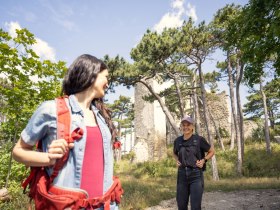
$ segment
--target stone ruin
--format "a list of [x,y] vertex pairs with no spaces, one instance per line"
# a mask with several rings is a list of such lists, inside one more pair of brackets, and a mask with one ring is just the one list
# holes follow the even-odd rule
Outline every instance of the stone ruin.
[[[152,103],[144,101],[142,97],[149,94],[149,92],[143,84],[137,84],[135,88],[135,121],[134,119],[135,127],[135,144],[133,148],[135,155],[134,162],[155,161],[159,160],[166,156],[166,145],[172,143],[176,137],[171,130],[172,130],[158,102],[156,101]],[[223,92],[215,94],[209,94],[208,98],[207,98],[210,115],[210,133],[214,138],[216,134],[213,121],[214,121],[218,127],[230,135],[231,127],[231,114],[229,97],[224,90]],[[245,138],[251,136],[252,132],[258,125],[252,121],[244,121]],[[202,108],[200,108],[201,135],[207,137],[202,114],[203,113]],[[150,81],[150,85],[156,90],[162,89],[162,86],[158,85],[155,81]],[[225,137],[221,140],[229,139],[231,137]],[[178,127],[180,124],[180,120],[178,120]]]
[[[135,144],[133,148],[135,155],[134,162],[142,162],[150,160],[155,161],[159,160],[166,156],[166,118],[158,102],[151,103],[144,101],[142,97],[149,93],[146,87],[142,84],[137,84],[135,88],[135,105],[134,103],[135,111],[135,117],[134,121],[135,131],[135,141],[134,139]],[[154,81],[150,81],[150,84],[155,88],[160,89],[159,85]]]

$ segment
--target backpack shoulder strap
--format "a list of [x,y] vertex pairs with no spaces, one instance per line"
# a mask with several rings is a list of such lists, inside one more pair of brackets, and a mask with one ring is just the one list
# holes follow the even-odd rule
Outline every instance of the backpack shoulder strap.
[[[197,134],[195,134],[195,138],[196,138],[198,143],[197,144],[197,151],[198,157],[200,160],[204,158],[205,157],[205,153],[201,150],[200,145],[201,145],[201,141],[202,137]],[[206,162],[205,162],[202,168],[203,171],[207,170],[206,169]]]
[[61,97],[54,99],[56,100],[57,116],[57,139],[65,139],[67,142],[68,143],[70,135],[70,128],[71,118],[69,110],[65,100],[66,96],[62,97]]
[[196,145],[198,157],[200,159],[204,158],[202,156],[202,154],[200,149],[201,137],[199,135],[195,134],[194,137],[194,138],[196,141],[197,142]]
[[[65,138],[68,143],[71,138],[70,137],[70,113],[67,106],[65,101],[65,97],[55,98],[56,103],[57,113],[57,138]],[[57,160],[57,161],[53,168],[53,172],[50,179],[50,183],[52,183],[54,179],[58,174],[59,170],[62,169],[63,165],[64,165],[68,158],[69,152],[67,152],[61,159]],[[28,185],[30,186],[34,184],[33,179],[37,176],[35,175],[45,167],[31,167],[31,171],[30,174],[27,179],[23,181],[22,186],[24,189],[24,193]],[[36,146],[37,150],[42,150],[42,142],[43,141],[39,140]]]
[[[57,139],[64,139],[66,140],[68,144],[73,141],[70,136],[71,118],[70,112],[66,103],[65,98],[67,98],[67,96],[63,96],[55,99],[56,103],[57,113]],[[63,167],[66,162],[67,162],[69,154],[69,149],[64,155],[62,158],[58,159],[56,163],[53,168],[53,172],[50,178],[50,182],[52,183],[55,178]]]

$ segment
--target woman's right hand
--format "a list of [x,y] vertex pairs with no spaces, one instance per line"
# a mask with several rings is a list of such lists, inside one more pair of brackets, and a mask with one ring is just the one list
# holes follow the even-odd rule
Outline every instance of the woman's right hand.
[[48,151],[47,153],[34,150],[34,146],[30,145],[26,143],[20,138],[18,142],[16,144],[13,149],[13,158],[17,161],[26,165],[27,166],[36,166],[34,167],[43,166],[50,166],[55,164],[56,160],[62,157],[68,150],[73,148],[74,147],[74,143],[67,144],[67,142],[63,139],[54,140],[49,146]]
[[58,140],[53,140],[49,146],[48,147],[48,157],[50,160],[50,165],[54,165],[57,159],[59,159],[63,157],[68,151],[74,147],[74,143],[70,143],[68,144],[65,139],[56,139]]

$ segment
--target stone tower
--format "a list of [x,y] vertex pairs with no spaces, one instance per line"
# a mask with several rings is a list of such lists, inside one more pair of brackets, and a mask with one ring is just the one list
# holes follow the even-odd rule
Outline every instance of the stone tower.
[[[135,117],[134,121],[135,125],[135,145],[133,149],[135,156],[135,162],[142,162],[150,160],[151,161],[156,161],[166,156],[166,118],[159,103],[156,101],[152,103],[144,101],[142,97],[146,95],[150,94],[147,88],[142,84],[138,83],[135,88]],[[156,90],[160,90],[161,86],[156,83],[158,82],[150,80],[150,85]]]

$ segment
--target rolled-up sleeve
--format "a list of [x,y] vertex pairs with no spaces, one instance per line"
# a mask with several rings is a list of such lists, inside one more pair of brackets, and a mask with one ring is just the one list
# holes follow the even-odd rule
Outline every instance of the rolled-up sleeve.
[[50,125],[54,119],[55,110],[55,101],[46,101],[41,104],[33,114],[24,130],[22,131],[21,136],[22,140],[26,143],[30,145],[35,145],[37,141],[44,138],[44,137],[47,133]]

